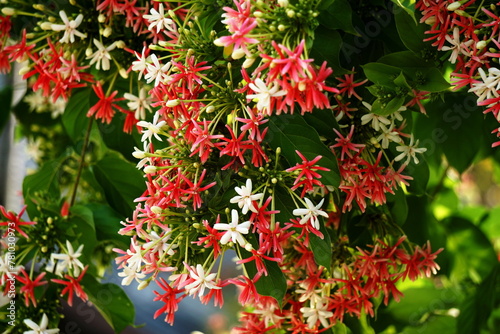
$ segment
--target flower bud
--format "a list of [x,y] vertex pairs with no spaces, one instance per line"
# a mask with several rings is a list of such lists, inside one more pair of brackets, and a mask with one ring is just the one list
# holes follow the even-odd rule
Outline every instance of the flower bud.
[[245,56],[245,51],[240,48],[239,48],[235,50],[233,50],[231,57],[234,59],[240,59]]
[[112,33],[112,28],[108,26],[102,31],[102,36],[106,38],[108,38]]
[[479,51],[480,50],[486,47],[487,43],[487,41],[481,40],[483,41],[478,41],[480,42],[476,43],[476,47]]
[[242,67],[244,68],[248,68],[252,66],[255,61],[256,58],[249,58],[247,57],[243,63]]
[[447,8],[448,11],[454,11],[461,7],[462,4],[461,3],[457,1],[458,2],[454,2],[448,5]]
[[43,30],[52,30],[52,23],[48,22],[43,22],[40,24],[40,28]]
[[15,9],[10,7],[6,7],[2,8],[1,12],[6,16],[14,16],[16,13]]
[[145,280],[147,281],[142,281],[138,286],[137,288],[138,290],[142,290],[146,288],[149,285],[150,281],[151,280]]
[[106,20],[106,16],[102,14],[99,14],[98,18],[98,22],[100,23],[104,23]]
[[156,172],[157,170],[158,169],[154,166],[147,166],[144,168],[144,172],[147,174],[151,174]]
[[124,79],[127,79],[128,77],[128,73],[126,69],[122,68],[120,68],[119,71],[120,76]]
[[157,206],[152,206],[151,209],[152,212],[158,215],[158,214],[162,214],[163,210],[161,207]]
[[88,47],[85,51],[85,53],[86,57],[90,57],[93,53],[92,48]]
[[166,106],[169,107],[174,107],[179,105],[180,103],[179,99],[174,99],[176,100],[169,100],[166,102]]
[[132,154],[135,158],[140,159],[146,158],[145,157],[145,153],[141,151],[134,151]]

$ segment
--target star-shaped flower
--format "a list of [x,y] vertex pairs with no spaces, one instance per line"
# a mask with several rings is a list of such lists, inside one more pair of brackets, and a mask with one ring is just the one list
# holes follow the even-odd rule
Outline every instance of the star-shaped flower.
[[324,211],[320,210],[324,202],[324,199],[321,200],[319,204],[315,206],[309,198],[304,198],[306,204],[306,208],[299,208],[293,210],[293,214],[297,216],[302,216],[301,221],[300,219],[300,224],[303,225],[310,221],[313,227],[318,230],[320,229],[319,221],[318,216],[322,216],[328,218],[328,214]]
[[247,243],[245,239],[242,234],[248,234],[250,225],[251,225],[250,221],[246,221],[238,225],[239,216],[237,211],[233,209],[231,212],[232,219],[230,224],[220,223],[214,224],[213,228],[216,230],[227,231],[220,239],[221,244],[226,244],[231,240],[233,243],[237,242],[241,247],[245,247]]

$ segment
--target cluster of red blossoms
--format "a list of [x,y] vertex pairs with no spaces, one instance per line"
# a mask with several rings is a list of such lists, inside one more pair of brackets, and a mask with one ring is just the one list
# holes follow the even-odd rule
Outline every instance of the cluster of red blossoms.
[[[12,61],[29,60],[20,72],[45,99],[69,98],[73,89],[91,85],[97,101],[86,113],[88,117],[110,124],[119,113],[125,114],[124,132],[141,131],[143,147],[132,152],[145,176],[146,187],[131,217],[123,222],[120,234],[130,236],[130,248],[116,251],[123,286],[136,281],[141,289],[155,280],[161,290],[153,300],[163,303],[153,317],[165,314],[165,321],[172,324],[180,301],[187,296],[197,297],[204,303],[223,304],[222,288],[232,284],[240,289],[239,302],[246,308],[236,333],[259,333],[273,329],[298,333],[317,333],[342,321],[346,315],[374,314],[372,298],[400,299],[397,281],[427,276],[439,269],[429,243],[423,247],[412,245],[388,220],[380,219],[382,235],[374,234],[374,244],[364,249],[350,246],[341,216],[349,213],[363,214],[370,205],[376,213],[386,202],[388,196],[412,178],[402,174],[409,163],[419,164],[418,155],[425,151],[407,131],[404,112],[416,105],[425,113],[421,102],[428,94],[413,90],[414,97],[390,116],[371,114],[371,106],[360,90],[367,80],[356,80],[356,69],[336,78],[327,62],[316,63],[310,54],[314,29],[318,26],[319,2],[235,0],[231,7],[222,7],[222,16],[201,2],[103,0],[96,3],[97,20],[88,19],[84,6],[71,13],[60,10],[58,18],[37,23],[40,29],[32,33],[23,32],[17,44],[8,43],[9,29],[2,30],[0,49],[0,64],[5,72]],[[74,294],[86,301],[87,296],[78,284],[88,268],[76,260],[81,252],[68,242],[50,260],[57,262],[55,283],[64,284],[70,304]],[[305,120],[293,124],[304,133],[278,133],[288,126],[271,131],[283,119],[292,120],[317,111],[325,111],[332,124],[326,123],[320,136]],[[26,301],[33,300],[33,287],[46,284],[43,272],[34,280],[20,268]],[[225,278],[223,258],[235,254],[243,274]],[[10,28],[9,16],[22,14],[9,7],[0,18],[2,27]],[[48,15],[43,7],[35,7],[41,16]],[[273,290],[265,286],[273,281]]]
[[[486,5],[482,2],[474,1],[442,1],[434,0],[432,1],[417,1],[416,8],[421,11],[422,16],[421,20],[431,27],[425,32],[430,36],[425,40],[430,42],[439,50],[449,52],[449,61],[455,65],[451,78],[455,91],[466,86],[469,92],[474,92],[478,97],[477,102],[478,106],[486,107],[484,113],[492,113],[500,123],[500,96],[499,92],[500,76],[500,71],[498,67],[500,54],[500,38],[499,29],[500,19],[498,10],[500,2],[491,2]],[[500,138],[500,127],[492,131]],[[500,145],[499,140],[492,145],[495,147]]]
[[[234,2],[234,7],[225,7],[221,18],[227,30],[206,34],[196,16],[190,15],[196,6],[178,15],[175,6],[168,2],[162,3],[159,10],[169,14],[165,21],[152,21],[149,28],[168,33],[163,41],[135,53],[132,69],[152,87],[147,94],[151,99],[148,108],[155,113],[151,120],[138,122],[142,135],[143,148],[135,148],[134,156],[140,160],[136,166],[145,172],[147,190],[135,201],[139,203],[132,217],[124,222],[120,233],[132,237],[128,250],[116,250],[122,284],[129,285],[135,280],[141,289],[155,279],[162,291],[156,291],[155,301],[164,302],[154,317],[165,314],[165,322],[172,323],[180,301],[187,296],[197,297],[204,303],[223,304],[222,289],[230,284],[240,288],[239,302],[247,308],[235,333],[250,333],[278,329],[298,333],[319,332],[342,320],[345,314],[360,316],[363,311],[374,316],[371,298],[382,297],[386,305],[391,297],[398,300],[401,295],[395,284],[400,280],[428,276],[438,268],[429,244],[422,248],[413,246],[402,237],[390,246],[391,237],[383,235],[371,247],[371,251],[349,247],[349,242],[339,229],[337,205],[346,213],[358,210],[363,213],[369,204],[385,205],[387,195],[411,178],[402,174],[409,162],[419,163],[417,156],[425,151],[405,130],[404,113],[407,108],[420,104],[426,92],[415,92],[415,97],[389,117],[370,113],[371,106],[356,90],[368,80],[354,80],[355,72],[335,78],[326,63],[315,64],[305,43],[307,32],[298,29],[295,35],[273,23],[293,24],[295,15],[301,11],[314,14],[316,7],[298,8],[286,1],[258,2],[245,0]],[[284,114],[304,115],[319,109],[328,110],[338,123],[331,125],[330,139],[317,140],[340,166],[337,172],[324,163],[325,156],[293,149],[297,163],[291,166],[282,158],[282,148],[270,145],[270,119],[277,123]],[[223,259],[228,252],[235,253],[244,274],[235,277],[224,278]],[[338,233],[339,237],[330,260],[318,265],[315,252],[318,243],[332,247],[330,236]],[[262,291],[262,280],[283,281],[277,292]],[[324,176],[330,173],[339,173],[340,184],[335,184]],[[340,203],[334,203],[333,197],[337,189],[344,193]],[[211,53],[195,45],[210,45]],[[161,273],[169,273],[168,281]]]

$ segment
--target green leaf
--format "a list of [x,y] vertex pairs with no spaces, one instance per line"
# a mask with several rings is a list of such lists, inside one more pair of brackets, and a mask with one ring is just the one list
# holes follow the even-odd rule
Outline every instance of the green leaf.
[[[459,289],[448,289],[436,288],[428,279],[417,283],[421,286],[415,286],[417,282],[405,282],[400,288],[405,296],[398,302],[391,300],[386,308],[381,308],[382,315],[389,315],[394,323],[398,323],[404,325],[418,324],[425,314],[429,314],[437,310],[444,310],[458,305],[461,295]],[[404,284],[409,284],[409,287],[404,288]]]
[[453,255],[453,265],[451,274],[451,278],[459,280],[469,278],[478,283],[490,273],[491,268],[497,265],[498,261],[496,253],[491,243],[482,231],[476,226],[468,220],[458,217],[450,217],[443,222],[446,230],[447,238],[446,250]]
[[[287,288],[286,279],[284,275],[276,262],[270,261],[263,259],[268,272],[268,276],[261,276],[257,282],[254,283],[258,293],[264,296],[269,296],[275,298],[281,308],[282,307]],[[254,265],[249,265],[248,262],[245,266],[251,278],[256,274],[256,270]]]
[[333,129],[341,130],[337,122],[331,109],[316,109],[311,113],[305,113],[303,116],[304,120],[317,131],[320,136],[324,137],[333,141],[338,138],[336,134]]
[[63,166],[65,162],[65,156],[58,159],[49,161],[48,161],[41,166],[35,173],[28,175],[24,178],[22,188],[27,207],[27,211],[30,217],[34,217],[38,211],[36,208],[38,205],[29,199],[34,197],[36,193],[40,192],[46,195],[50,198],[58,199],[60,196],[60,188],[59,184],[63,173]]
[[397,86],[394,82],[395,79],[398,78],[401,73],[401,69],[397,67],[381,63],[376,62],[373,62],[362,65],[363,70],[367,78],[372,82],[379,85],[392,88],[396,88]]
[[480,329],[484,327],[491,313],[500,301],[500,263],[496,263],[489,274],[477,288],[473,296],[466,298],[461,308],[460,314],[457,320],[457,334],[473,334],[478,333]]
[[342,38],[338,32],[334,30],[320,29],[315,30],[315,37],[314,42],[312,46],[311,53],[311,57],[315,59],[318,64],[320,64],[325,61],[327,62],[329,66],[333,68],[335,76],[340,75],[350,72],[343,68],[340,64],[339,56],[341,51],[342,45]]
[[[11,86],[7,86],[0,90],[0,103],[4,106],[8,106],[8,108],[10,108],[12,100],[12,88]],[[3,129],[7,123],[10,116],[10,111],[4,109],[4,111],[0,112],[0,133],[2,133]]]
[[401,40],[406,47],[417,55],[420,56],[424,56],[427,54],[432,54],[436,52],[435,48],[430,45],[431,44],[423,41],[426,37],[425,32],[427,28],[424,24],[420,24],[415,21],[415,17],[402,10],[397,10],[399,11],[394,11],[394,14],[397,30]]
[[98,240],[112,240],[122,243],[123,248],[127,248],[130,241],[129,237],[118,234],[118,231],[123,227],[119,222],[123,220],[123,216],[119,215],[117,212],[107,205],[98,203],[91,203],[84,205],[93,212],[93,217],[95,226],[96,234]]
[[395,97],[390,100],[390,101],[386,103],[384,102],[380,99],[375,100],[372,106],[371,112],[378,115],[385,116],[389,115],[399,110],[402,105],[404,104],[405,98],[401,96],[395,96]]
[[66,106],[64,114],[62,116],[62,122],[68,136],[75,142],[84,138],[88,125],[89,120],[86,115],[90,107],[90,103],[89,101],[92,90],[91,88],[83,88],[73,93]]
[[136,169],[134,165],[128,162],[117,153],[110,151],[93,166],[94,173],[97,180],[102,186],[107,200],[111,207],[123,216],[129,216],[135,208],[133,201],[143,193],[145,187],[142,173]]
[[381,63],[392,66],[396,66],[402,70],[405,75],[409,78],[417,89],[431,92],[437,92],[444,91],[450,88],[450,84],[445,80],[443,74],[436,68],[432,62],[427,62],[410,51],[402,51],[400,52],[390,53],[378,59],[378,62]]
[[68,220],[68,223],[73,225],[77,237],[78,245],[85,245],[82,252],[86,259],[90,262],[92,258],[93,251],[97,243],[96,232],[93,213],[90,209],[82,205],[76,205],[70,208],[70,216]]
[[328,231],[324,225],[323,219],[320,216],[320,230],[323,235],[323,239],[311,233],[309,236],[310,240],[310,247],[313,253],[316,264],[320,265],[326,268],[328,272],[330,269],[332,258],[332,246],[330,236]]
[[[350,5],[347,0],[335,0],[326,8],[320,11],[320,15],[318,17],[318,21],[323,25],[329,29],[334,30],[339,29],[344,31],[355,35],[359,35],[355,29],[352,23],[352,10]],[[323,29],[316,29],[315,34],[319,31],[325,30]],[[321,41],[324,43],[324,40]]]
[[[418,22],[415,17],[415,0],[391,0],[393,3],[397,5],[405,11],[413,20],[416,25]],[[394,12],[399,12],[398,8],[394,9]]]
[[407,187],[407,191],[412,194],[417,195],[424,195],[426,192],[427,186],[429,179],[430,174],[429,167],[426,161],[422,159],[418,164],[409,164],[404,170],[403,174],[413,177],[413,180],[409,180],[409,186]]
[[116,333],[120,333],[128,326],[134,324],[135,311],[134,306],[126,294],[118,285],[110,283],[103,284],[99,282],[91,275],[85,275],[82,281],[82,285],[88,296],[89,300],[98,310],[114,330]]
[[323,157],[318,161],[318,165],[331,169],[329,171],[321,171],[318,173],[322,176],[321,181],[323,184],[338,187],[340,183],[340,174],[338,169],[337,160],[333,153],[322,143],[318,134],[315,129],[307,124],[301,116],[295,115],[282,115],[278,116],[273,116],[269,118],[269,132],[266,139],[273,149],[281,148],[282,155],[289,163],[291,167],[302,161],[295,151],[299,151],[309,160],[314,159],[318,154]]
[[451,316],[433,315],[421,324],[415,326],[407,327],[399,334],[425,334],[448,333],[454,333],[456,329],[457,323],[457,319]]
[[406,196],[404,192],[400,187],[395,192],[395,194],[387,194],[387,200],[391,215],[394,221],[397,225],[402,226],[406,221],[408,214],[408,205],[406,200]]

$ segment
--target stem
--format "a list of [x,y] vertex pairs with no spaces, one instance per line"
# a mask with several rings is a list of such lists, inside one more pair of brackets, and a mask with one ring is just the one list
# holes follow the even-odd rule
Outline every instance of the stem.
[[70,204],[69,206],[72,207],[74,204],[76,197],[78,186],[80,181],[81,175],[83,168],[85,156],[89,142],[91,129],[92,129],[93,119],[94,118],[90,118],[88,124],[87,130],[85,136],[81,154],[77,175],[76,177],[74,186],[71,197]]

